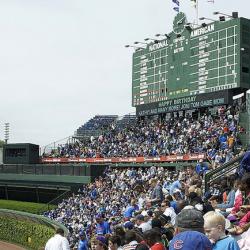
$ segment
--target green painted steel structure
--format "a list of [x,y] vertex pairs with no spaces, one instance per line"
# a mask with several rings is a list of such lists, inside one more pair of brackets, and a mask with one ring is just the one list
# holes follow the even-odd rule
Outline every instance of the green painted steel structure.
[[[173,31],[167,35],[165,39],[148,44],[144,49],[138,49],[133,55],[132,92],[132,105],[136,107],[147,104],[159,102],[159,107],[169,100],[171,106],[171,101],[176,99],[180,103],[179,110],[192,108],[192,105],[185,108],[184,104],[192,102],[184,99],[193,97],[195,103],[195,96],[210,93],[238,88],[242,88],[249,89],[250,84],[250,20],[243,18],[236,18],[225,21],[218,21],[198,27],[186,24],[186,18],[184,13],[179,13],[174,20]],[[210,99],[202,106],[210,106],[224,104]]]

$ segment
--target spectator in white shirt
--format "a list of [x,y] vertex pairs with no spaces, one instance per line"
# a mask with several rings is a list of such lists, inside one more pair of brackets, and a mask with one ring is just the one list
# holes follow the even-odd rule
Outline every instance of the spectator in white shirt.
[[70,248],[68,240],[64,237],[64,233],[63,229],[59,228],[56,230],[56,234],[53,237],[49,239],[47,243],[46,242],[45,250],[70,250]]
[[169,216],[171,219],[171,224],[174,225],[175,225],[176,214],[173,208],[171,207],[170,206],[170,201],[168,200],[166,200],[162,202],[161,205],[161,209],[164,215]]
[[152,229],[152,227],[150,223],[144,221],[144,216],[140,214],[141,215],[137,215],[136,219],[136,223],[137,227],[141,229],[142,230],[142,234],[143,233],[148,230]]

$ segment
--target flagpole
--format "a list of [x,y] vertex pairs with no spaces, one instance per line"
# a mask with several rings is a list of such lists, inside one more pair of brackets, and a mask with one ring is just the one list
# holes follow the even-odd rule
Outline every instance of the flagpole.
[[196,0],[196,24],[199,24],[199,2],[198,4],[199,0]]

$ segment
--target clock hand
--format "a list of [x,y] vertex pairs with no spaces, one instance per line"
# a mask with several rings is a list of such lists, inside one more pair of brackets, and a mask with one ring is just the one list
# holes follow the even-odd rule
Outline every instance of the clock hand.
[[182,19],[177,22],[177,24],[179,24],[183,23],[183,22],[185,18],[184,16]]

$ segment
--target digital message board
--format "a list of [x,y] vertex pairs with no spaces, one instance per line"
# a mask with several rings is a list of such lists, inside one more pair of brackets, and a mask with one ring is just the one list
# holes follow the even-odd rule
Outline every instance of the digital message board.
[[[248,19],[240,18],[231,19],[226,21],[218,21],[208,24],[203,24],[199,26],[188,25],[186,17],[184,13],[180,12],[176,16],[173,23],[173,30],[165,39],[148,44],[145,48],[136,50],[133,55],[132,90],[132,105],[136,107],[141,105],[203,94],[247,86],[243,86],[242,78],[242,74],[245,75],[245,82],[249,82],[249,53],[246,58],[247,67],[243,67],[241,61],[242,57],[242,53],[248,53],[248,49],[246,44],[250,45],[250,23]],[[243,48],[242,42],[245,36],[245,44]]]

